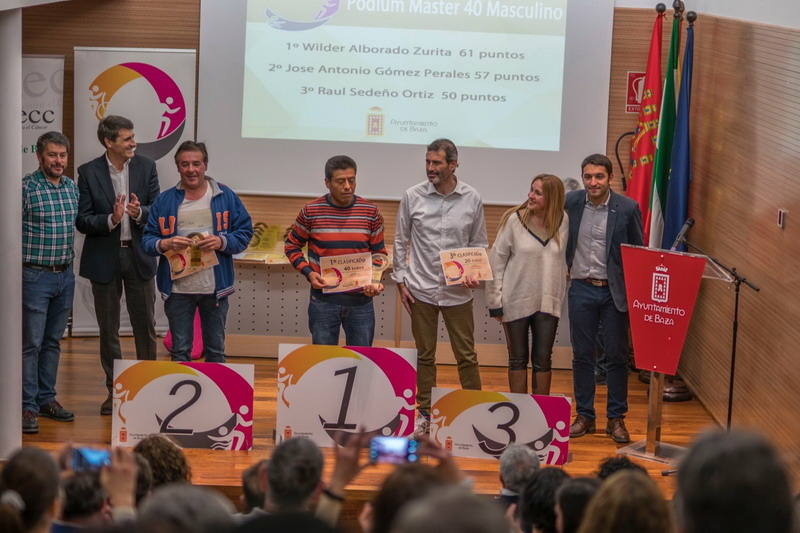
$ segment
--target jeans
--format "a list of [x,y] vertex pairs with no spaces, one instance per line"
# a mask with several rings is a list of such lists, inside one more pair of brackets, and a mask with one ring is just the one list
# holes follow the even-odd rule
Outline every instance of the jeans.
[[51,272],[27,267],[23,267],[22,276],[22,409],[38,413],[40,405],[48,404],[56,398],[55,388],[60,354],[60,340],[63,336],[70,310],[72,306],[75,280],[71,266],[62,272]]
[[628,321],[627,314],[617,310],[608,287],[597,287],[579,280],[573,280],[568,291],[569,312],[571,341],[573,350],[573,382],[578,414],[595,420],[594,398],[595,394],[595,366],[596,338],[599,327],[606,358],[607,386],[608,391],[607,418],[623,418],[628,409],[627,400],[627,372],[628,352],[627,331]]
[[193,330],[195,311],[199,310],[204,348],[205,361],[224,363],[225,325],[229,305],[227,296],[219,299],[213,294],[190,294],[172,293],[165,302],[164,307],[172,336],[173,342],[171,357],[173,361],[191,361],[191,352],[193,337]]
[[371,346],[373,341],[375,324],[374,307],[371,300],[367,304],[352,306],[348,306],[331,303],[316,295],[312,294],[309,301],[308,313],[309,327],[312,337],[312,344],[319,345],[338,345],[340,327],[344,329],[347,346]]

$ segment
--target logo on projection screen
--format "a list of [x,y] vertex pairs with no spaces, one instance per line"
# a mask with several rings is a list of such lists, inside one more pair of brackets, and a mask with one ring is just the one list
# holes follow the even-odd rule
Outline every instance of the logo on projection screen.
[[384,115],[381,107],[374,106],[369,109],[367,116],[366,136],[384,136]]
[[289,31],[303,31],[315,28],[327,22],[339,9],[340,0],[327,0],[321,5],[320,9],[312,19],[307,21],[289,19],[268,8],[265,11],[267,22],[271,27],[282,30]]
[[95,78],[89,85],[91,107],[98,121],[103,119],[110,103],[119,90],[135,80],[144,79],[153,89],[155,98],[153,102],[144,106],[144,112],[156,112],[161,116],[155,141],[137,144],[137,152],[157,161],[171,151],[181,138],[186,122],[186,106],[184,96],[175,81],[165,72],[150,64],[138,62],[126,62],[108,68]]

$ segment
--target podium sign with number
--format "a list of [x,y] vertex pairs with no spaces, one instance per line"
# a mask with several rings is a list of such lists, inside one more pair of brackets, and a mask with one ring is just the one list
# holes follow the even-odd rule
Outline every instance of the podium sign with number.
[[336,443],[343,444],[350,435],[362,427],[372,436],[406,436],[413,433],[416,385],[416,350],[408,349],[372,347],[348,347],[313,345],[283,345],[279,346],[277,388],[277,409],[276,442],[299,435],[309,438],[320,446],[329,447]]
[[525,444],[536,452],[542,464],[560,465],[566,462],[568,454],[570,403],[565,397],[483,391],[434,388],[432,392],[431,427],[431,437],[455,456],[479,458],[498,458],[509,445],[514,443]]
[[254,366],[246,364],[115,360],[114,367],[112,429],[112,446],[133,446],[149,435],[155,433],[163,434],[184,448],[204,448],[234,450],[248,450],[252,448]]
[[671,375],[676,373],[706,262],[704,258],[682,253],[623,245],[621,249],[632,338],[634,347],[636,368]]

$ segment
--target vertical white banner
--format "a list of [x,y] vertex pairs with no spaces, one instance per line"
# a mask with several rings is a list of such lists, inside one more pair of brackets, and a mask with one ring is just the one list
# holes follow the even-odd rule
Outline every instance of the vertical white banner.
[[25,174],[32,172],[39,166],[35,152],[37,138],[47,131],[63,131],[63,94],[64,56],[25,55],[22,59],[22,116],[21,120],[22,136],[22,169]]
[[[194,139],[196,50],[121,48],[97,48],[75,47],[74,52],[74,117],[73,161],[77,167],[103,154],[104,149],[97,138],[97,124],[107,115],[121,115],[133,121],[138,153],[156,160],[161,190],[176,185],[179,178],[173,159],[175,149],[183,140]],[[73,313],[73,333],[95,335],[97,330],[90,281],[77,275]],[[157,298],[156,312],[157,330],[166,331],[167,323],[160,298]],[[121,332],[129,333],[131,329],[125,305],[122,305]],[[76,233],[76,261],[80,256],[83,240],[82,235]]]

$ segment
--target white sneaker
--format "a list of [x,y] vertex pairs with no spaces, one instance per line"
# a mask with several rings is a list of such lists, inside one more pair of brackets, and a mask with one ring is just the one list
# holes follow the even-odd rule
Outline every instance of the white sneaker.
[[430,429],[430,422],[429,418],[419,413],[417,413],[415,420],[415,426],[413,435],[416,437],[425,437],[429,435]]

